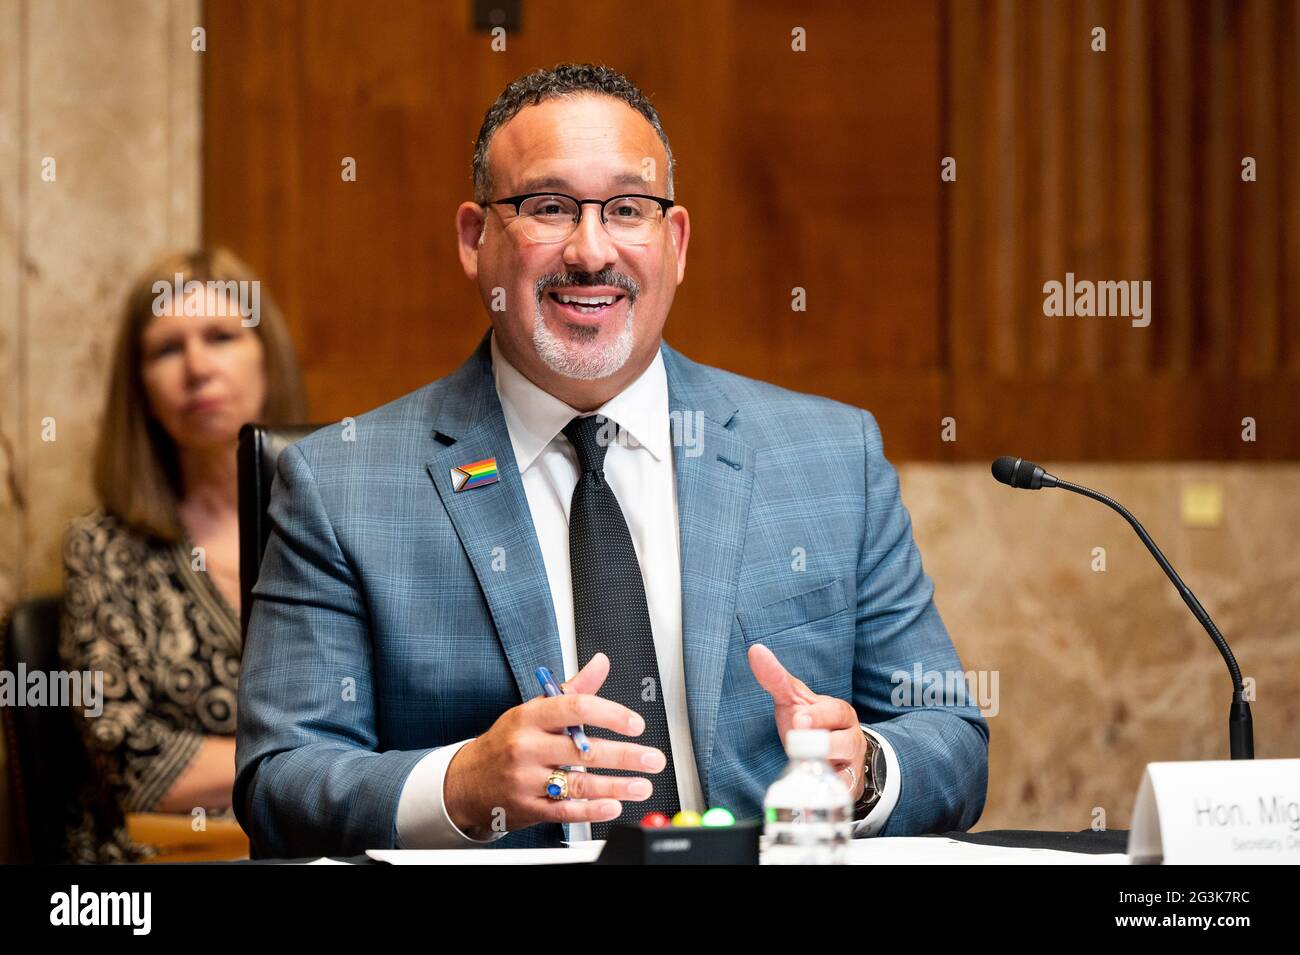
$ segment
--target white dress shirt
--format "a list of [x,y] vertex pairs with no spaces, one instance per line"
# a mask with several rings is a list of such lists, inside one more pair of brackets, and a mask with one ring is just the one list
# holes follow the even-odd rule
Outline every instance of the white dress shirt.
[[[679,528],[671,440],[667,380],[661,351],[635,381],[595,412],[615,421],[628,436],[609,446],[604,467],[605,478],[621,505],[642,571],[668,723],[671,751],[682,810],[705,811],[690,729],[683,662]],[[492,335],[490,346],[496,387],[546,569],[561,646],[565,681],[578,672],[569,553],[568,513],[579,475],[576,452],[561,430],[579,412],[538,387],[503,358]],[[404,848],[461,848],[493,842],[507,833],[494,833],[483,841],[468,837],[449,819],[443,800],[443,783],[449,763],[466,740],[434,750],[416,764],[402,787],[397,814],[398,846]],[[896,755],[886,739],[863,726],[884,747],[887,764],[886,788],[873,812],[855,824],[855,835],[874,835],[886,823],[901,790]],[[571,842],[590,838],[589,823],[574,823],[568,828]]]

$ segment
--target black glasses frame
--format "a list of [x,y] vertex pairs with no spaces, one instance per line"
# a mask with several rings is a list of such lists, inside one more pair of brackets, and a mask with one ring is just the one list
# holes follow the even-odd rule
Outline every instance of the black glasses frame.
[[600,213],[602,223],[608,223],[605,212],[607,205],[620,199],[633,198],[652,200],[659,204],[664,215],[676,202],[662,197],[644,194],[621,194],[605,200],[595,199],[583,199],[553,191],[529,193],[495,200],[489,200],[488,205],[507,204],[513,206],[517,218],[521,216],[521,205],[525,200],[545,196],[554,196],[571,200],[578,205],[577,217],[574,219],[575,225],[580,221],[583,206],[587,204],[595,204],[601,207]]

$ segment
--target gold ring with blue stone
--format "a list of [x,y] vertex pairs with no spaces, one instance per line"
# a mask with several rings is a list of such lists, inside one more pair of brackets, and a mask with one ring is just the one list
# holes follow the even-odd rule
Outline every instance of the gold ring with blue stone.
[[546,796],[553,800],[569,799],[568,772],[561,768],[557,768],[551,772],[546,785]]

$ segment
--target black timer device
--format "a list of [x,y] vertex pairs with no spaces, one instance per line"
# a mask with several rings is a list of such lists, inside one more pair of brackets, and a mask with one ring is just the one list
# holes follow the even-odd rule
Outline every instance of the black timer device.
[[606,865],[758,865],[762,823],[758,819],[721,827],[687,826],[645,827],[634,825],[621,825],[611,828],[597,864]]

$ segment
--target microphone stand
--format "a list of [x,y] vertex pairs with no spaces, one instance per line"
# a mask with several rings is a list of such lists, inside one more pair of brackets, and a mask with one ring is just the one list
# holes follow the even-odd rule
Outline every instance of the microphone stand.
[[1185,603],[1213,640],[1228,667],[1234,688],[1229,718],[1230,754],[1232,759],[1254,759],[1253,725],[1249,702],[1245,699],[1243,681],[1239,667],[1229,646],[1199,601],[1181,579],[1144,528],[1126,508],[1107,496],[1089,488],[1044,475],[1043,486],[1063,488],[1102,503],[1116,511],[1131,525],[1154,558],[1174,585]]

